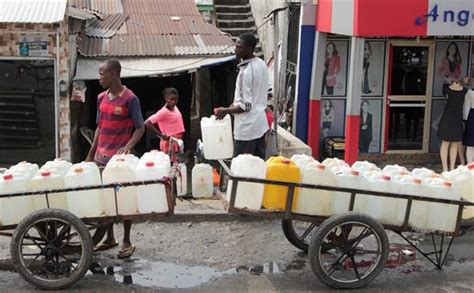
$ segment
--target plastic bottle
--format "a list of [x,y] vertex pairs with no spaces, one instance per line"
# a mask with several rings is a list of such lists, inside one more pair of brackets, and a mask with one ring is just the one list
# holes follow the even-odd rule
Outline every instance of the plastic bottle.
[[291,157],[291,159],[292,161],[296,163],[296,164],[300,169],[301,170],[309,163],[314,162],[318,162],[311,156],[310,156],[303,154],[296,154]]
[[171,166],[170,159],[168,155],[163,152],[156,150],[152,150],[143,154],[139,161],[139,166],[143,166],[149,161],[153,161],[153,162],[161,164],[162,161],[164,165],[165,164],[168,164],[166,165]]
[[192,172],[192,193],[193,197],[197,198],[204,197],[212,197],[214,189],[213,180],[213,173],[212,167],[208,164],[198,164],[193,167]]
[[[60,169],[47,170],[42,167],[33,178],[31,181],[31,190],[34,191],[52,190],[57,189],[61,189],[65,188],[64,171]],[[59,193],[48,193],[48,199],[46,199],[46,195],[36,195],[32,196],[32,203],[33,211],[35,211],[43,209],[48,208],[48,201],[49,203],[49,208],[55,208],[59,209],[68,210],[66,194],[64,191]],[[49,166],[54,167],[54,164]]]
[[[343,167],[336,175],[336,183],[338,187],[344,188],[359,189],[363,190],[367,189],[367,180],[361,175],[359,171],[354,170],[349,167]],[[349,211],[350,205],[351,193],[338,191],[334,193],[334,199],[333,203],[332,214],[343,213]],[[364,196],[357,192],[354,207],[359,210],[365,210],[366,201]]]
[[[116,193],[117,198],[116,199],[114,189],[110,188],[104,189],[103,195],[104,197],[105,211],[108,216],[116,216],[118,210],[118,215],[133,215],[138,213],[137,200],[137,186],[130,186],[128,187],[120,187]],[[102,174],[102,180],[103,184],[120,183],[127,183],[136,181],[135,172],[135,168],[138,161],[132,158],[126,159],[128,158],[117,158],[108,162]]]
[[39,169],[38,165],[37,164],[33,164],[25,161],[23,161],[11,167],[10,167],[8,171],[9,173],[13,173],[22,174],[28,179],[30,179],[36,174]]
[[[412,203],[409,220],[409,225],[413,228],[422,231],[426,231],[430,203],[425,201],[421,201],[413,200]],[[422,184],[422,180],[418,178],[414,178],[410,176],[405,176],[400,181],[401,194],[420,196],[424,197],[428,194],[429,190],[426,186]]]
[[[243,154],[234,158],[231,163],[231,171],[235,176],[242,177],[265,179],[266,174],[266,167],[265,163],[262,159],[249,154]],[[237,208],[246,208],[254,210],[258,210],[261,209],[263,197],[264,188],[263,184],[239,181],[236,192],[236,198],[234,206]],[[233,182],[230,179],[227,189],[226,199],[229,203],[230,200]]]
[[[76,191],[71,191],[66,193],[67,199],[68,210],[72,213],[81,218],[88,217],[98,217],[104,215],[104,206],[102,193],[102,189],[90,189],[92,190]],[[65,186],[68,188],[102,185],[99,168],[93,162],[81,162],[83,163],[76,164],[69,170],[65,176]]]
[[69,162],[60,158],[58,158],[51,161],[46,162],[39,170],[40,171],[50,171],[54,173],[59,173],[63,175],[65,175],[69,170],[72,166],[72,163]]
[[209,118],[205,117],[201,118],[201,128],[203,144],[204,156],[207,160],[227,159],[233,157],[233,141],[231,119],[229,115],[227,115],[221,120],[217,120],[214,115]]
[[[271,180],[299,183],[301,178],[300,174],[300,170],[296,164],[290,160],[281,156],[276,156],[267,160],[266,165],[266,180]],[[288,191],[288,187],[279,185],[265,184],[262,205],[267,209],[272,209],[285,210]],[[298,188],[295,188],[295,190],[292,207],[294,209],[298,200]]]
[[[452,205],[432,202],[430,204],[427,225],[428,231],[455,232],[459,205]],[[460,200],[460,196],[456,195],[452,187],[452,183],[440,178],[429,178],[425,183],[429,189],[429,194],[433,197],[441,199],[456,200]]]
[[367,161],[357,161],[352,164],[351,168],[355,170],[360,172],[362,176],[367,172],[370,171],[380,170],[376,165]]
[[[29,215],[32,211],[32,196],[14,196],[16,197],[0,198],[0,221],[1,225],[5,226],[18,224],[22,219]],[[26,192],[30,191],[30,186],[29,175],[22,169],[23,173],[17,169],[14,173],[9,171],[0,176],[0,194],[10,194]]]
[[[138,210],[140,214],[149,213],[164,213],[168,211],[168,202],[165,187],[163,184],[152,184],[148,185],[142,185],[137,187],[137,200]],[[168,167],[162,164],[160,165],[152,161],[148,161],[144,166],[137,166],[135,173],[136,179],[144,181],[149,180],[158,180],[169,175],[167,171]]]
[[[326,216],[330,216],[332,211],[334,195],[333,191],[317,189],[302,188],[298,194],[298,198],[294,212],[309,215]],[[323,165],[316,162],[310,162],[302,170],[302,183],[335,187],[336,185],[336,178],[334,174]]]
[[[469,201],[474,202],[474,163],[471,163],[466,166],[460,166],[454,170],[447,172],[442,172],[442,177],[448,181],[452,182],[452,187],[454,194],[459,196],[464,199]],[[464,207],[462,219],[469,219],[474,218],[474,207]]]

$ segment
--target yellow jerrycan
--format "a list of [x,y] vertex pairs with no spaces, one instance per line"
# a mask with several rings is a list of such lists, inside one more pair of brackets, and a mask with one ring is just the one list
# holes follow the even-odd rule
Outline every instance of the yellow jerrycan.
[[[266,161],[266,180],[284,181],[298,183],[300,182],[300,169],[294,162],[287,158],[280,156],[272,157]],[[288,191],[288,187],[286,186],[265,184],[262,206],[267,209],[274,209],[285,210]],[[298,188],[296,188],[293,200],[292,209],[294,209],[296,205],[298,193]]]

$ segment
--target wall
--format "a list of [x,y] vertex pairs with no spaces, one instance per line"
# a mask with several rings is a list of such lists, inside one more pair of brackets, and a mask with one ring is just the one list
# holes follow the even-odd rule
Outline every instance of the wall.
[[[265,17],[273,10],[277,8],[286,7],[286,0],[250,0],[253,15],[255,19],[256,25],[258,27],[267,20],[263,17]],[[271,57],[274,49],[273,40],[274,28],[270,21],[265,24],[258,30],[259,40],[260,44],[261,44],[266,61],[268,61]],[[286,16],[286,12],[280,12],[279,19],[280,41],[283,37],[283,32],[284,24],[283,20]]]
[[[67,25],[67,19],[59,25],[47,24],[10,24],[0,23],[0,58],[5,57],[20,57],[19,50],[19,40],[24,36],[38,36],[38,33],[44,33],[48,40],[48,56],[45,58],[52,58],[56,59],[57,54],[59,53],[59,63],[58,69],[59,75],[58,80],[64,80],[69,86],[69,66],[68,61],[69,55]],[[69,97],[69,93],[63,97],[59,97],[59,153],[60,157],[70,160],[71,155],[70,138]],[[56,32],[59,32],[59,52],[56,47]],[[39,113],[47,116],[50,113]]]

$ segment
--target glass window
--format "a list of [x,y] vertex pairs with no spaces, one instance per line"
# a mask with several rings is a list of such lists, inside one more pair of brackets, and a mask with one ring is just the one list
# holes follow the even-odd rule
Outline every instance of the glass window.
[[429,47],[423,47],[397,46],[393,48],[393,53],[391,79],[391,95],[397,96],[398,95],[426,95],[426,87],[428,64]]

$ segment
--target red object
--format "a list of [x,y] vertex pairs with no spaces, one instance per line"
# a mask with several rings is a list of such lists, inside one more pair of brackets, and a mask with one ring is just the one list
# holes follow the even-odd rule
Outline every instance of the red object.
[[49,171],[45,171],[41,172],[41,175],[44,177],[50,176],[51,174],[51,172]]
[[316,13],[316,28],[318,31],[325,32],[331,32],[332,24],[331,26],[332,18],[332,0],[319,0],[318,3]]
[[146,162],[146,167],[154,167],[154,162]]
[[269,111],[266,111],[266,116],[269,128],[271,129],[272,128],[272,124],[274,120],[274,117],[273,112]]
[[320,118],[321,112],[320,108],[321,100],[309,100],[308,127],[308,144],[312,150],[312,156],[317,159],[319,158],[320,138]]
[[217,170],[215,169],[213,169],[213,184],[214,186],[218,186],[220,180],[220,176]]
[[9,180],[13,179],[13,174],[7,174],[3,176],[4,181],[5,180]]
[[358,151],[359,145],[359,136],[360,120],[360,116],[356,115],[347,115],[346,118],[345,141],[345,148],[344,159],[348,164],[352,165],[358,159],[359,149]]

